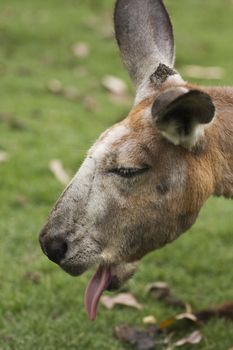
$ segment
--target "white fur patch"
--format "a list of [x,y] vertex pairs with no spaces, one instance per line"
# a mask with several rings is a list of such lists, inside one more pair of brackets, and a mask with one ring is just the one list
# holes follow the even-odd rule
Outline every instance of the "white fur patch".
[[174,87],[177,85],[181,85],[185,84],[185,82],[182,77],[178,74],[174,74],[176,75],[169,76],[166,81],[165,84],[174,85]]
[[84,161],[80,168],[72,180],[71,183],[76,185],[78,186],[74,186],[72,191],[75,192],[77,191],[77,194],[73,192],[73,196],[78,198],[79,197],[85,198],[89,189],[89,188],[92,183],[94,174],[95,174],[95,169],[96,167],[95,160],[90,157],[87,157]]
[[[148,79],[145,80],[147,81],[143,81],[139,87],[138,87],[134,104],[135,105],[139,104],[141,102],[145,99],[151,96],[155,91],[156,87],[150,84]],[[167,85],[171,87],[171,84],[174,88],[177,86],[185,84],[185,82],[179,74],[177,72],[177,74],[170,76],[167,79],[163,84],[163,87]],[[159,87],[156,88],[159,90]]]
[[166,131],[161,131],[162,135],[171,142],[175,145],[182,145],[183,147],[191,149],[198,141],[203,135],[205,126],[203,125],[195,125],[190,135],[188,135],[180,136],[176,131],[176,127],[175,123],[170,123]]
[[138,88],[136,94],[135,100],[134,102],[134,106],[135,106],[141,102],[145,99],[153,95],[154,91],[154,87],[153,87],[150,85],[148,80],[147,80],[143,82],[142,83]]
[[122,138],[120,137],[122,137],[130,133],[130,131],[126,126],[122,125],[116,125],[116,126],[110,129],[105,132],[106,136],[100,141],[96,141],[98,142],[91,148],[90,153],[90,154],[93,158],[98,160],[103,158],[107,152],[111,149],[111,145]]

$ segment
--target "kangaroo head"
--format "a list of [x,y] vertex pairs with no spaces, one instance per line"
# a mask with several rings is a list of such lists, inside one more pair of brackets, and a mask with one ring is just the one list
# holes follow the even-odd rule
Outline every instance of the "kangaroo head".
[[79,275],[94,265],[100,265],[86,290],[85,302],[90,319],[95,317],[98,300],[104,289],[117,288],[133,274],[137,263],[144,255],[174,240],[182,233],[192,226],[203,204],[212,193],[214,180],[211,165],[208,161],[208,129],[215,113],[215,108],[209,95],[201,90],[190,88],[173,68],[174,60],[174,45],[172,27],[166,10],[161,0],[117,0],[114,17],[116,37],[124,63],[136,87],[136,95],[135,104],[127,118],[104,132],[90,150],[84,162],[72,181],[60,197],[40,235],[41,246],[46,255],[71,275]]

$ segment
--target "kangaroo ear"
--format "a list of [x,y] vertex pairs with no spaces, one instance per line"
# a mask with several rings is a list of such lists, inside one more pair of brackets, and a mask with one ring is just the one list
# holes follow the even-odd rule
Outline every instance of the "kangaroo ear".
[[124,64],[127,68],[132,79],[138,88],[146,79],[149,81],[150,76],[154,73],[160,64],[167,66],[172,68],[174,61],[174,43],[172,26],[167,12],[162,0],[117,0],[116,4],[114,17],[116,38],[120,49]]
[[169,90],[158,97],[154,103],[152,109],[152,115],[156,126],[167,139],[176,145],[181,145],[189,149],[193,147],[202,136],[206,125],[210,123],[214,117],[215,113],[215,107],[210,97],[207,93],[196,90],[191,90],[187,92],[187,90],[183,88],[178,88]]

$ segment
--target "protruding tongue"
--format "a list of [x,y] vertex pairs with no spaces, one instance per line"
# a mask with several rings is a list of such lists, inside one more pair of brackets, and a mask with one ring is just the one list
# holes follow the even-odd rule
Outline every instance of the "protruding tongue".
[[87,287],[85,292],[84,303],[86,311],[90,320],[94,320],[96,317],[98,303],[102,294],[106,288],[107,288],[110,283],[111,279],[111,274],[110,267],[104,266],[99,266],[98,270],[96,272],[90,281]]

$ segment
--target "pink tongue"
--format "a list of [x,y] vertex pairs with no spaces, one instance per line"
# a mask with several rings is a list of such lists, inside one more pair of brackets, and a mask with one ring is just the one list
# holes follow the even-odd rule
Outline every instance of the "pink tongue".
[[104,266],[99,266],[98,270],[96,272],[90,281],[87,287],[85,292],[84,303],[86,311],[90,320],[94,320],[96,317],[98,303],[102,294],[106,288],[107,288],[110,283],[111,277],[110,267]]

